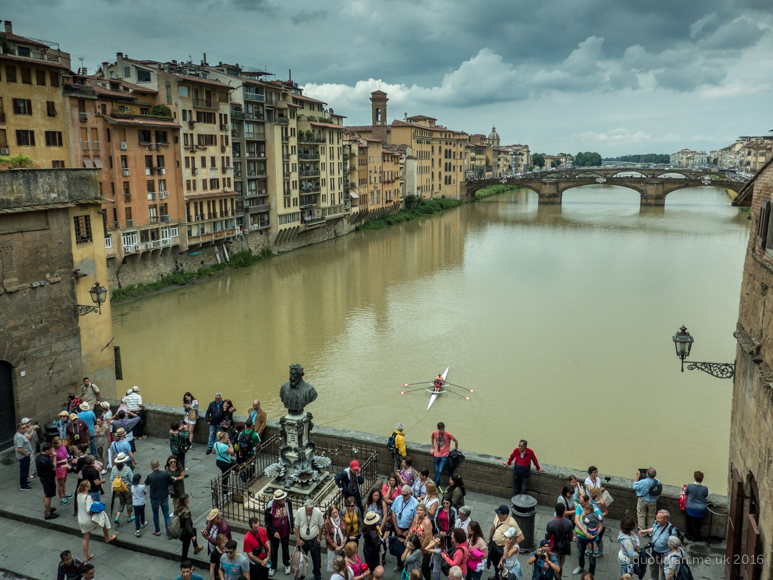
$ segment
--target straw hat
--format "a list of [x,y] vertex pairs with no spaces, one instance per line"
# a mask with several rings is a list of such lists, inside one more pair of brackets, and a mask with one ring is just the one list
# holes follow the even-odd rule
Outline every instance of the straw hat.
[[69,414],[65,411],[61,411],[58,416],[63,417],[68,417],[69,419]]
[[106,410],[110,409],[110,403],[106,401],[102,401],[100,404],[102,408]]
[[123,427],[116,429],[115,436],[118,437],[122,437],[126,435],[126,431]]
[[73,413],[72,412],[69,416],[69,418],[71,421],[75,421],[79,419],[78,418],[77,414]]
[[211,510],[207,516],[206,520],[209,522],[213,521],[215,519],[220,516],[220,511],[216,508],[215,508]]
[[123,463],[127,461],[128,457],[124,452],[121,452],[116,456],[115,461],[117,463]]
[[284,490],[280,489],[276,489],[273,494],[273,498],[276,500],[283,500],[283,499],[287,498],[287,494]]
[[80,409],[84,411],[88,411],[90,410],[90,406],[89,403],[85,402],[82,402],[80,405]]
[[368,512],[364,519],[364,523],[367,525],[374,525],[378,523],[379,519],[378,515],[375,512],[371,511],[372,512]]

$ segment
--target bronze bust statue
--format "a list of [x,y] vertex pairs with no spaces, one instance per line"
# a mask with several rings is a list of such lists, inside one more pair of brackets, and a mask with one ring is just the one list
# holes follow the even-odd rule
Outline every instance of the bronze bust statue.
[[290,380],[282,385],[280,391],[280,397],[289,414],[294,415],[302,414],[305,406],[313,402],[317,397],[317,393],[314,387],[303,380],[304,373],[303,368],[300,364],[294,364],[290,366]]

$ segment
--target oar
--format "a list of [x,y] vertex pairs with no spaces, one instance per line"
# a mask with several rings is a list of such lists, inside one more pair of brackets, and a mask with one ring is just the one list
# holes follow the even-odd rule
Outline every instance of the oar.
[[469,389],[465,387],[460,386],[455,384],[445,382],[444,385],[447,385],[452,386],[466,390],[470,392],[476,392],[472,389]]
[[422,391],[426,390],[425,386],[420,388],[414,389],[413,390],[405,391],[400,392],[400,394],[405,394],[413,392]]
[[404,384],[404,387],[417,385],[418,384],[431,384],[431,382],[426,381],[422,381],[420,382],[415,382]]
[[444,391],[442,392],[447,393],[454,394],[468,400],[470,400],[470,397],[462,395],[453,391]]

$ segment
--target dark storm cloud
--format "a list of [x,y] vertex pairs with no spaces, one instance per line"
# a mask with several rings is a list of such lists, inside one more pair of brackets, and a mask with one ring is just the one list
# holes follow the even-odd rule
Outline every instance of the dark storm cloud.
[[251,12],[272,12],[276,10],[276,6],[267,0],[230,0],[236,9]]
[[297,25],[309,22],[317,22],[325,19],[328,15],[327,11],[321,9],[319,10],[309,10],[303,9],[291,17],[291,22],[296,25]]

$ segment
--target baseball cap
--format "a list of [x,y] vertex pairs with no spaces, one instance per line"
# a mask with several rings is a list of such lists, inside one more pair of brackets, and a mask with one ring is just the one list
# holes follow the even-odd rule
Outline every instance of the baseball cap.
[[352,460],[350,463],[350,467],[353,469],[359,469],[359,464],[357,460]]
[[31,423],[31,419],[26,417],[24,417],[21,421],[22,426],[24,424]]
[[495,509],[495,513],[499,514],[500,515],[505,515],[510,513],[510,509],[505,505],[503,504],[499,506],[499,507]]
[[540,547],[550,546],[550,541],[545,539],[544,539],[540,541]]

